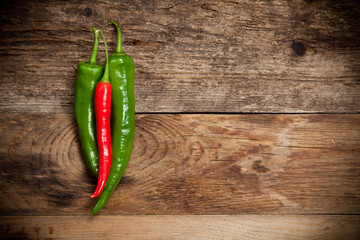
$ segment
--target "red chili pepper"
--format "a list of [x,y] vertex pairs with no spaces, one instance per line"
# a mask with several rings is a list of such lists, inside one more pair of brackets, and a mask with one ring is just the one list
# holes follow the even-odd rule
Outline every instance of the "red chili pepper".
[[99,168],[98,181],[97,186],[94,193],[89,198],[94,198],[99,196],[104,188],[110,171],[112,159],[111,127],[111,85],[109,79],[109,65],[108,54],[107,50],[106,41],[102,31],[97,29],[102,35],[105,47],[106,55],[106,62],[105,71],[103,77],[97,85],[95,92],[95,112],[96,120],[97,138],[99,153]]
[[95,93],[95,110],[96,120],[97,136],[99,152],[99,168],[98,183],[94,194],[89,197],[93,198],[98,197],[104,188],[110,171],[112,158],[112,150],[110,121],[111,117],[111,84],[104,82],[99,82],[96,88]]

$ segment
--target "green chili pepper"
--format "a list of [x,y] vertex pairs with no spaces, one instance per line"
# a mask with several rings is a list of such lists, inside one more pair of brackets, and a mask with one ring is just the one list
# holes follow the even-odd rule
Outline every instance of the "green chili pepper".
[[78,126],[82,150],[86,161],[90,169],[96,177],[97,176],[99,167],[98,166],[99,156],[96,139],[95,121],[94,104],[94,94],[96,85],[103,75],[104,67],[98,64],[96,60],[99,44],[99,33],[94,27],[92,30],[94,34],[94,44],[90,59],[88,62],[80,61],[77,66],[76,86],[75,97],[75,113]]
[[110,80],[112,87],[112,159],[112,164],[108,179],[104,189],[91,213],[93,215],[95,214],[103,208],[119,183],[126,169],[131,155],[135,128],[135,108],[134,85],[134,63],[132,58],[122,51],[122,41],[121,30],[118,24],[114,21],[110,21],[109,23],[114,24],[118,33],[116,52],[110,56]]

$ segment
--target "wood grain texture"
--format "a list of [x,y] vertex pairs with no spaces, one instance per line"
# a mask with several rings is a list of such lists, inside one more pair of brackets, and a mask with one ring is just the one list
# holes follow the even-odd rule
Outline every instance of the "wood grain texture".
[[[136,132],[133,154],[124,178],[101,214],[166,214],[180,215],[185,214],[233,214],[256,213],[285,214],[360,214],[360,115],[289,115],[261,114],[251,115],[155,114],[136,115]],[[80,149],[75,119],[72,114],[1,114],[0,165],[0,215],[88,215],[95,202],[89,197],[95,187],[96,181],[85,166]]]
[[[134,58],[136,65],[136,112],[161,112],[284,112],[288,113],[323,112],[360,113],[360,108],[360,2],[323,0],[313,1],[283,1],[279,0],[243,1],[226,1],[222,0],[208,1],[173,0],[159,1],[117,1],[113,0],[95,1],[2,1],[0,9],[0,63],[2,67],[0,78],[2,93],[0,97],[0,111],[73,113],[74,97],[74,85],[77,61],[88,59],[92,44],[91,27],[98,27],[104,30],[110,46],[110,51],[114,51],[115,37],[114,29],[106,22],[114,18],[123,26],[125,51]],[[103,63],[104,51],[101,47],[100,56]]]
[[262,239],[293,240],[297,239],[322,240],[333,240],[340,239],[355,240],[360,238],[360,216],[263,216],[259,215],[237,216],[203,216],[124,216],[70,217],[66,216],[48,217],[0,217],[0,237],[7,237],[13,239],[69,239],[69,235],[73,239],[146,239],[205,240],[221,240]]

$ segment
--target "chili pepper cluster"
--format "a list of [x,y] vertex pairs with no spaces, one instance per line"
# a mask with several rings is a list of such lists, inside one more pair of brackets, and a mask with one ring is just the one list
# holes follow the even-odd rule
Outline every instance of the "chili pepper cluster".
[[[98,179],[96,189],[90,198],[98,198],[96,204],[91,212],[93,216],[104,207],[119,183],[126,169],[131,155],[133,143],[135,127],[135,108],[134,85],[134,63],[132,58],[122,51],[122,30],[116,21],[110,21],[109,23],[115,26],[118,34],[116,51],[109,57],[105,37],[102,31],[96,28],[92,29],[94,36],[94,44],[90,59],[88,62],[79,61],[77,69],[75,99],[75,113],[78,126],[81,145],[85,160],[91,171]],[[101,35],[104,43],[106,55],[105,67],[97,64],[97,56],[99,45],[99,34]]]

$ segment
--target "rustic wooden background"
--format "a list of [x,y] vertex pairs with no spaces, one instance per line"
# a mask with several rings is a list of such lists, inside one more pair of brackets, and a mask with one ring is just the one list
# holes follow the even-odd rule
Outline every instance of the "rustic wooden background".
[[[44,1],[1,1],[0,16],[0,80],[2,93],[0,97],[0,157],[0,239],[306,239],[360,239],[360,2],[326,0],[192,1],[188,0],[134,1]],[[117,20],[123,28],[124,49],[136,62],[136,133],[132,158],[124,178],[107,205],[98,216],[91,217],[89,213],[95,202],[89,198],[97,182],[85,166],[81,151],[74,114],[74,87],[77,61],[88,59],[92,46],[92,27],[101,28],[105,33],[112,53],[117,36],[107,20]],[[104,63],[104,53],[102,45],[98,60]]]

